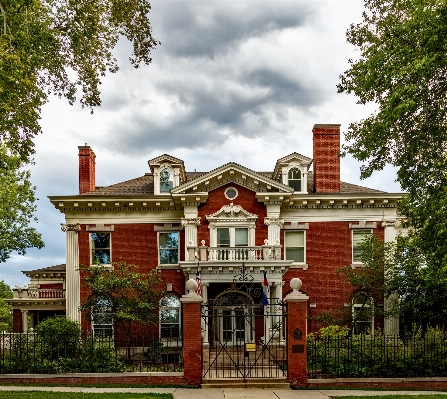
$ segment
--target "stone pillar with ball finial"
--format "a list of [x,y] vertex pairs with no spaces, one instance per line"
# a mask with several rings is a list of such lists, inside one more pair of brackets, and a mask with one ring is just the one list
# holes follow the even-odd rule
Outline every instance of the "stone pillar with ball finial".
[[201,309],[202,297],[196,294],[196,290],[199,284],[193,279],[186,281],[186,288],[187,294],[181,297],[183,318],[183,351],[184,373],[184,380],[187,385],[200,385],[202,381],[202,352],[201,329]]
[[306,345],[307,327],[307,302],[309,297],[300,291],[303,282],[298,278],[292,278],[290,282],[290,286],[293,290],[284,299],[287,303],[288,309],[287,324],[288,346],[287,350],[288,368],[288,376],[289,382],[292,387],[307,387],[307,349]]

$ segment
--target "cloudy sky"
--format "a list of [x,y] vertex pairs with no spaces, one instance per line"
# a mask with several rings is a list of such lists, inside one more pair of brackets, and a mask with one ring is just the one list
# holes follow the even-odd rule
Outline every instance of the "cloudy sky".
[[[78,145],[89,144],[96,154],[96,185],[103,186],[140,176],[149,171],[147,161],[165,152],[184,160],[187,170],[208,171],[232,160],[254,170],[263,171],[273,170],[276,160],[295,151],[312,158],[312,126],[317,123],[340,123],[342,131],[346,131],[348,124],[368,115],[375,108],[357,105],[354,97],[336,93],[339,76],[348,68],[348,59],[356,56],[354,49],[346,42],[345,33],[350,24],[360,22],[363,5],[363,1],[229,0],[153,0],[150,18],[154,37],[162,43],[153,53],[152,65],[135,70],[127,60],[132,48],[122,40],[115,51],[120,64],[119,72],[104,79],[102,87],[103,105],[92,114],[78,105],[72,106],[54,96],[42,111],[43,134],[36,140],[36,163],[32,170],[32,178],[38,193],[38,227],[47,246],[41,250],[29,250],[26,256],[13,255],[6,263],[0,264],[0,278],[11,286],[27,284],[28,280],[20,271],[65,263],[65,235],[59,228],[64,216],[50,204],[47,196],[78,194]],[[377,174],[365,181],[359,181],[359,163],[345,157],[341,162],[342,180],[392,192],[400,192],[392,168]]]

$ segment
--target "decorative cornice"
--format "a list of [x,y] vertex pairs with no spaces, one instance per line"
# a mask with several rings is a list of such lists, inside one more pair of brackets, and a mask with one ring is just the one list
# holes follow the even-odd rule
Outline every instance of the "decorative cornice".
[[61,229],[63,232],[67,232],[71,231],[78,232],[81,230],[80,224],[79,223],[71,224],[62,224],[61,222]]
[[228,205],[224,205],[221,209],[214,213],[206,216],[206,219],[210,221],[214,221],[218,218],[224,218],[231,219],[238,218],[244,217],[248,220],[256,220],[259,216],[252,214],[245,210],[239,205],[234,205],[232,202]]
[[201,221],[201,217],[197,217],[199,218],[182,218],[181,221],[182,226],[184,227],[187,225],[200,226]]
[[271,217],[265,217],[264,220],[264,224],[268,226],[271,225],[277,225],[281,227],[279,228],[283,228],[284,224],[284,220],[283,218]]

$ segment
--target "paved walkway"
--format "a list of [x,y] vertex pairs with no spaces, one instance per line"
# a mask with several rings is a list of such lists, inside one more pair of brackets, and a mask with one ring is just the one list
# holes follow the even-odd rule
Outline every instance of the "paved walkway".
[[9,391],[38,391],[71,392],[93,393],[110,392],[145,393],[153,392],[158,393],[173,393],[175,399],[280,399],[322,399],[335,398],[341,396],[366,396],[389,395],[410,395],[433,394],[447,394],[447,392],[433,391],[376,391],[368,390],[364,391],[360,390],[312,390],[262,389],[239,389],[235,388],[221,389],[196,389],[174,388],[93,388],[71,387],[55,387],[11,386],[0,386],[0,390]]

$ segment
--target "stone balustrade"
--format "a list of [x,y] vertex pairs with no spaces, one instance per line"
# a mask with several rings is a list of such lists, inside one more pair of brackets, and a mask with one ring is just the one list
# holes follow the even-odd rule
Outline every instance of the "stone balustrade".
[[14,288],[13,291],[14,299],[22,299],[26,298],[33,299],[65,299],[65,289],[47,289],[33,288],[29,287],[27,288]]
[[282,245],[272,245],[237,247],[210,247],[203,245],[198,247],[192,246],[187,246],[187,262],[192,262],[199,261],[204,262],[229,261],[227,262],[242,261],[247,262],[254,261],[281,260],[281,253]]

